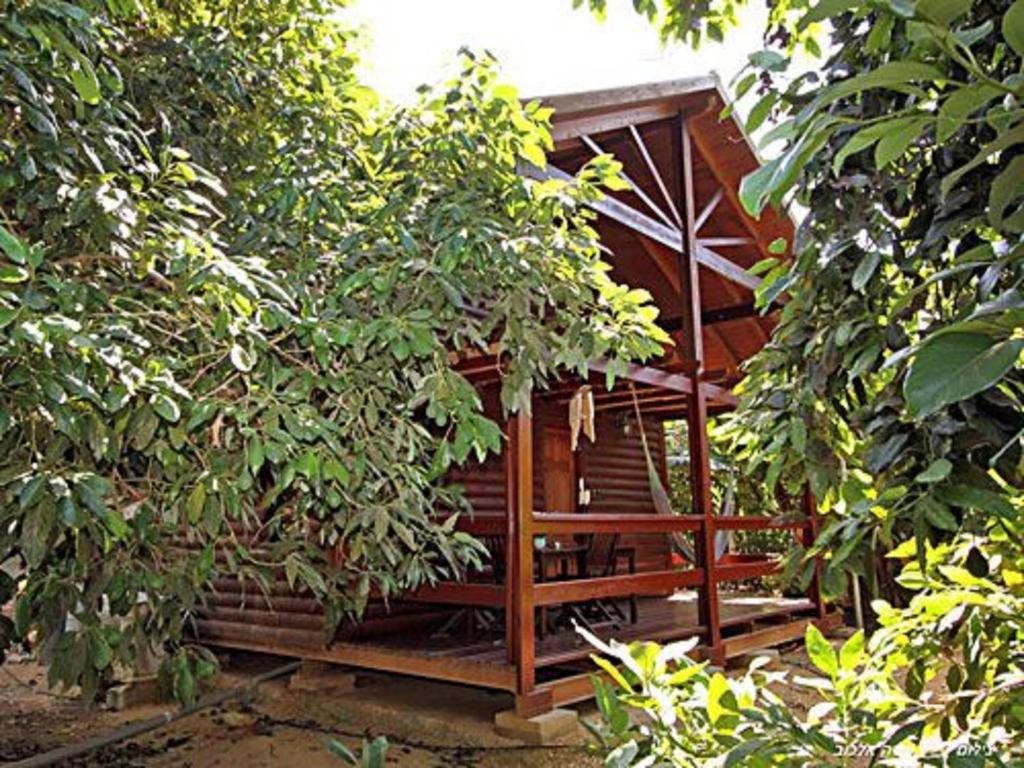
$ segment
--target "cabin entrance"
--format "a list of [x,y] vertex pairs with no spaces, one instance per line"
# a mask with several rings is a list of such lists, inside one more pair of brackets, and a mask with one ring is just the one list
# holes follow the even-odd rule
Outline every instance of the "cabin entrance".
[[576,457],[571,446],[571,435],[567,425],[544,425],[541,436],[543,464],[543,498],[544,510],[550,512],[576,512]]

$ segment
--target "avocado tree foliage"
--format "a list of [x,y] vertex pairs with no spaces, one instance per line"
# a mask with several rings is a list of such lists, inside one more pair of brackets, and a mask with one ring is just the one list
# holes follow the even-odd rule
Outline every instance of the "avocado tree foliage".
[[[1024,245],[1024,163],[1018,156],[1024,140],[1024,3],[1005,0],[872,0],[782,0],[770,4],[764,47],[734,82],[737,98],[757,94],[745,125],[750,132],[769,126],[760,143],[773,158],[744,180],[739,194],[749,213],[795,205],[802,214],[789,262],[765,260],[755,269],[765,277],[756,297],[763,308],[780,298],[786,300],[772,342],[750,364],[733,435],[744,456],[768,481],[809,479],[831,520],[818,545],[829,552],[826,587],[841,592],[848,568],[875,583],[877,557],[909,537],[934,540],[996,524],[999,535],[1019,538],[1016,519],[1024,476],[1021,352],[1024,348]],[[636,2],[635,6],[658,24],[663,37],[697,43],[739,20],[745,0],[686,3]],[[824,57],[809,67],[793,63],[798,50]]]
[[458,78],[399,110],[382,105],[353,75],[352,43],[331,0],[2,1],[0,7],[0,558],[0,604],[16,599],[15,621],[0,617],[0,651],[34,634],[51,661],[51,678],[93,691],[112,667],[165,640],[178,650],[171,660],[177,694],[188,701],[208,664],[183,640],[204,588],[216,577],[239,576],[266,585],[278,578],[315,594],[327,608],[329,634],[343,618],[358,617],[371,595],[387,596],[460,573],[482,555],[478,544],[435,513],[465,510],[457,489],[442,482],[448,466],[501,449],[502,427],[485,417],[473,387],[453,369],[454,353],[468,349],[499,351],[508,362],[501,398],[507,411],[529,406],[522,394],[561,368],[604,354],[618,361],[651,355],[664,343],[644,294],[611,283],[581,202],[616,174],[615,163],[601,158],[572,183],[532,183],[515,174],[518,159],[544,164],[547,112],[498,82],[492,63],[466,54]]

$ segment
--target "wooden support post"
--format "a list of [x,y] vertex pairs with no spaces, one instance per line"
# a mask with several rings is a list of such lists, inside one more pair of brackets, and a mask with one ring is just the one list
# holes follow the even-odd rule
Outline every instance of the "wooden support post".
[[514,611],[516,615],[516,710],[519,715],[529,717],[551,709],[550,696],[536,690],[535,657],[535,615],[533,549],[534,528],[533,513],[533,450],[532,417],[526,405],[515,415],[514,438],[516,461],[515,474],[516,502],[514,511],[516,540],[515,563]]
[[704,570],[704,580],[699,590],[698,611],[700,623],[707,628],[707,642],[713,663],[724,663],[724,647],[722,642],[716,572],[714,512],[711,489],[710,457],[707,432],[707,384],[701,380],[704,366],[702,335],[702,315],[697,248],[693,170],[693,153],[690,134],[685,116],[680,116],[679,147],[680,193],[683,210],[683,246],[679,254],[681,299],[683,308],[682,323],[682,353],[694,362],[687,414],[693,514],[702,517],[702,525],[697,537],[697,566]]
[[[803,544],[806,549],[812,546],[818,536],[818,525],[819,521],[815,498],[808,482],[804,487],[802,498],[802,510],[808,521],[803,530]],[[827,614],[827,606],[822,595],[821,584],[821,561],[818,557],[815,563],[814,574],[808,589],[808,596],[815,606],[815,618],[824,619]]]
[[506,655],[509,664],[514,665],[518,664],[517,619],[517,579],[516,568],[518,560],[517,552],[518,542],[517,532],[518,504],[517,470],[518,438],[516,419],[512,417],[506,423],[507,442],[504,455],[506,516],[504,563]]

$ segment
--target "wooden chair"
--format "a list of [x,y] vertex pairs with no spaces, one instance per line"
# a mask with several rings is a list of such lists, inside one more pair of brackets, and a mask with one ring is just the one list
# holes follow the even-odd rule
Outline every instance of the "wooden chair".
[[[585,573],[581,574],[581,578],[603,578],[617,575],[620,561],[626,560],[629,573],[635,573],[635,550],[631,547],[619,547],[620,533],[606,534],[595,533],[590,535],[585,560]],[[625,621],[627,617],[614,599],[595,598],[584,605],[597,613],[599,617],[616,624],[620,621]],[[635,595],[630,595],[630,609],[629,622],[635,624],[637,620],[637,604]]]

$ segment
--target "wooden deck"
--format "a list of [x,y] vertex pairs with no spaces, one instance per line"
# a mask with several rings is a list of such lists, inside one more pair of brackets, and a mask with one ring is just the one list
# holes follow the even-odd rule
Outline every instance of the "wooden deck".
[[[418,631],[387,633],[365,640],[336,642],[328,646],[290,643],[272,628],[253,625],[234,626],[228,633],[219,631],[219,622],[206,622],[204,633],[205,641],[216,645],[338,663],[366,669],[391,672],[516,692],[516,665],[509,663],[504,633],[499,629],[469,637],[464,624],[453,623],[450,632]],[[801,637],[812,620],[826,630],[837,623],[837,614],[817,618],[813,600],[793,599],[747,592],[721,592],[719,602],[725,657],[737,656]],[[593,692],[588,676],[594,671],[588,658],[594,649],[564,621],[551,633],[536,642],[537,690],[556,706],[589,698]],[[627,622],[592,624],[591,628],[602,640],[676,640],[706,633],[697,618],[698,593],[689,589],[666,597],[641,597],[638,601],[638,622],[632,625]],[[554,608],[552,620],[559,621]]]
[[[602,640],[614,639],[624,642],[636,640],[671,640],[691,637],[705,632],[697,617],[697,592],[688,589],[666,597],[641,597],[638,601],[638,621],[634,625],[627,621],[594,623],[590,627]],[[504,636],[470,638],[462,625],[456,625],[449,632],[428,636],[407,634],[352,644],[374,647],[431,659],[457,659],[461,661],[504,666],[507,655]],[[813,602],[804,598],[792,599],[746,592],[720,593],[721,626],[726,637],[739,636],[761,624],[781,622],[814,610]],[[587,658],[593,650],[556,610],[552,610],[551,620],[558,630],[536,640],[536,664],[538,668],[562,665]],[[624,601],[620,605],[628,616],[628,609]]]

